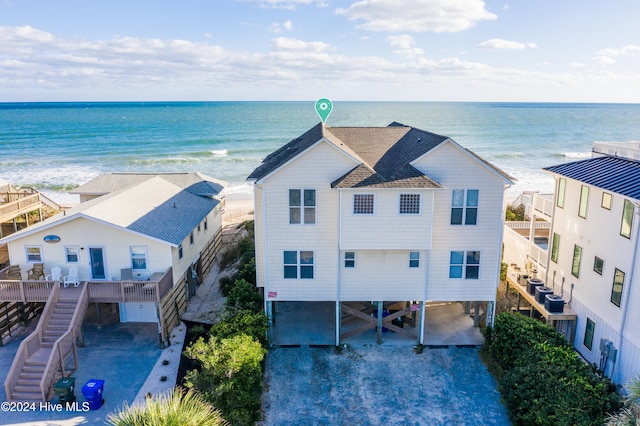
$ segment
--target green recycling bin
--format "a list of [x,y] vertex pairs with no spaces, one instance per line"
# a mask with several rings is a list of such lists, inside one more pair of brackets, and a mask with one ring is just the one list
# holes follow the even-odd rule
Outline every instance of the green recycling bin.
[[60,404],[66,405],[67,403],[71,403],[75,402],[76,398],[74,393],[75,385],[75,377],[63,377],[56,382],[54,386],[54,393],[58,396]]

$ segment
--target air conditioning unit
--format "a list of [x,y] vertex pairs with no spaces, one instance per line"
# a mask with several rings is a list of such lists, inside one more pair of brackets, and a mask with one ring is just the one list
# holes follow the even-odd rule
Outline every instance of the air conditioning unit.
[[545,297],[545,308],[548,312],[553,313],[562,313],[564,309],[564,300],[561,296],[552,294],[547,294]]
[[535,289],[535,298],[537,302],[543,305],[544,305],[545,301],[545,298],[547,294],[553,294],[553,289],[550,288],[545,286],[536,286]]
[[540,279],[536,278],[529,278],[527,281],[527,292],[531,295],[535,295],[535,288],[539,286],[544,286],[544,282]]

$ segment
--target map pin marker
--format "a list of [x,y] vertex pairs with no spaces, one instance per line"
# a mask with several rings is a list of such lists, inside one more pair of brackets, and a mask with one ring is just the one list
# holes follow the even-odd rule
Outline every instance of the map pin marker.
[[317,100],[315,104],[315,108],[317,113],[320,117],[324,124],[326,120],[330,114],[332,110],[332,103],[329,99],[325,98],[320,98],[322,99]]

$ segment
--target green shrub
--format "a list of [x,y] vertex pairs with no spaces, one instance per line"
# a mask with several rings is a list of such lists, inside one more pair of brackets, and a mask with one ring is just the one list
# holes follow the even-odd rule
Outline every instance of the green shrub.
[[238,272],[235,277],[237,279],[243,279],[249,282],[255,286],[256,284],[256,262],[255,257],[251,257],[251,259],[247,262],[243,263],[242,267],[239,268]]
[[508,370],[514,367],[521,357],[531,354],[531,348],[536,344],[542,342],[547,342],[556,346],[569,346],[563,336],[551,327],[540,322],[516,313],[504,312],[497,316],[494,323],[493,329],[489,330],[490,336],[488,340],[488,347],[489,351],[497,363],[503,368]]
[[235,425],[245,425],[254,424],[260,417],[260,399],[262,391],[262,363],[266,350],[256,341],[246,334],[242,334],[220,339],[212,337],[207,341],[200,339],[185,350],[185,355],[200,362],[202,369],[189,371],[186,376],[186,386],[200,392],[206,400],[220,409],[224,417]]
[[521,315],[505,312],[496,317],[493,329],[488,328],[485,333],[487,351],[500,368],[500,373],[497,377],[503,397],[512,422],[517,425],[600,425],[605,420],[606,414],[619,409],[621,405],[620,399],[612,382],[596,373],[593,369],[579,358],[577,354],[561,334],[551,327]]
[[263,297],[256,289],[255,285],[243,279],[237,279],[228,293],[225,303],[225,309],[228,315],[233,315],[240,311],[247,310],[255,312],[260,312],[263,307]]
[[222,295],[226,297],[233,286],[233,285],[235,281],[235,275],[226,275],[219,278],[219,287]]
[[241,334],[247,334],[257,341],[265,348],[268,346],[267,336],[268,322],[266,315],[262,311],[258,312],[243,310],[225,318],[221,321],[213,326],[210,331],[211,335],[218,339],[227,338]]
[[227,426],[228,424],[216,409],[208,403],[199,395],[190,390],[185,393],[180,390],[174,390],[155,399],[148,397],[145,405],[136,405],[130,406],[124,401],[123,408],[115,413],[110,413],[107,418],[108,424],[115,426],[156,426],[175,425],[198,426]]

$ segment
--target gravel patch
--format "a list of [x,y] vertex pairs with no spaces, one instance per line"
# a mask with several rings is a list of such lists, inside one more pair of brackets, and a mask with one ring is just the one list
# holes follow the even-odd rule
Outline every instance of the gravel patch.
[[413,425],[510,425],[495,382],[479,359],[478,349],[450,347],[438,349],[425,348],[421,354],[416,354],[411,346],[364,345],[345,349],[339,353],[333,348],[276,348],[269,351],[266,364],[265,389],[263,396],[264,425],[390,425],[394,424]]

